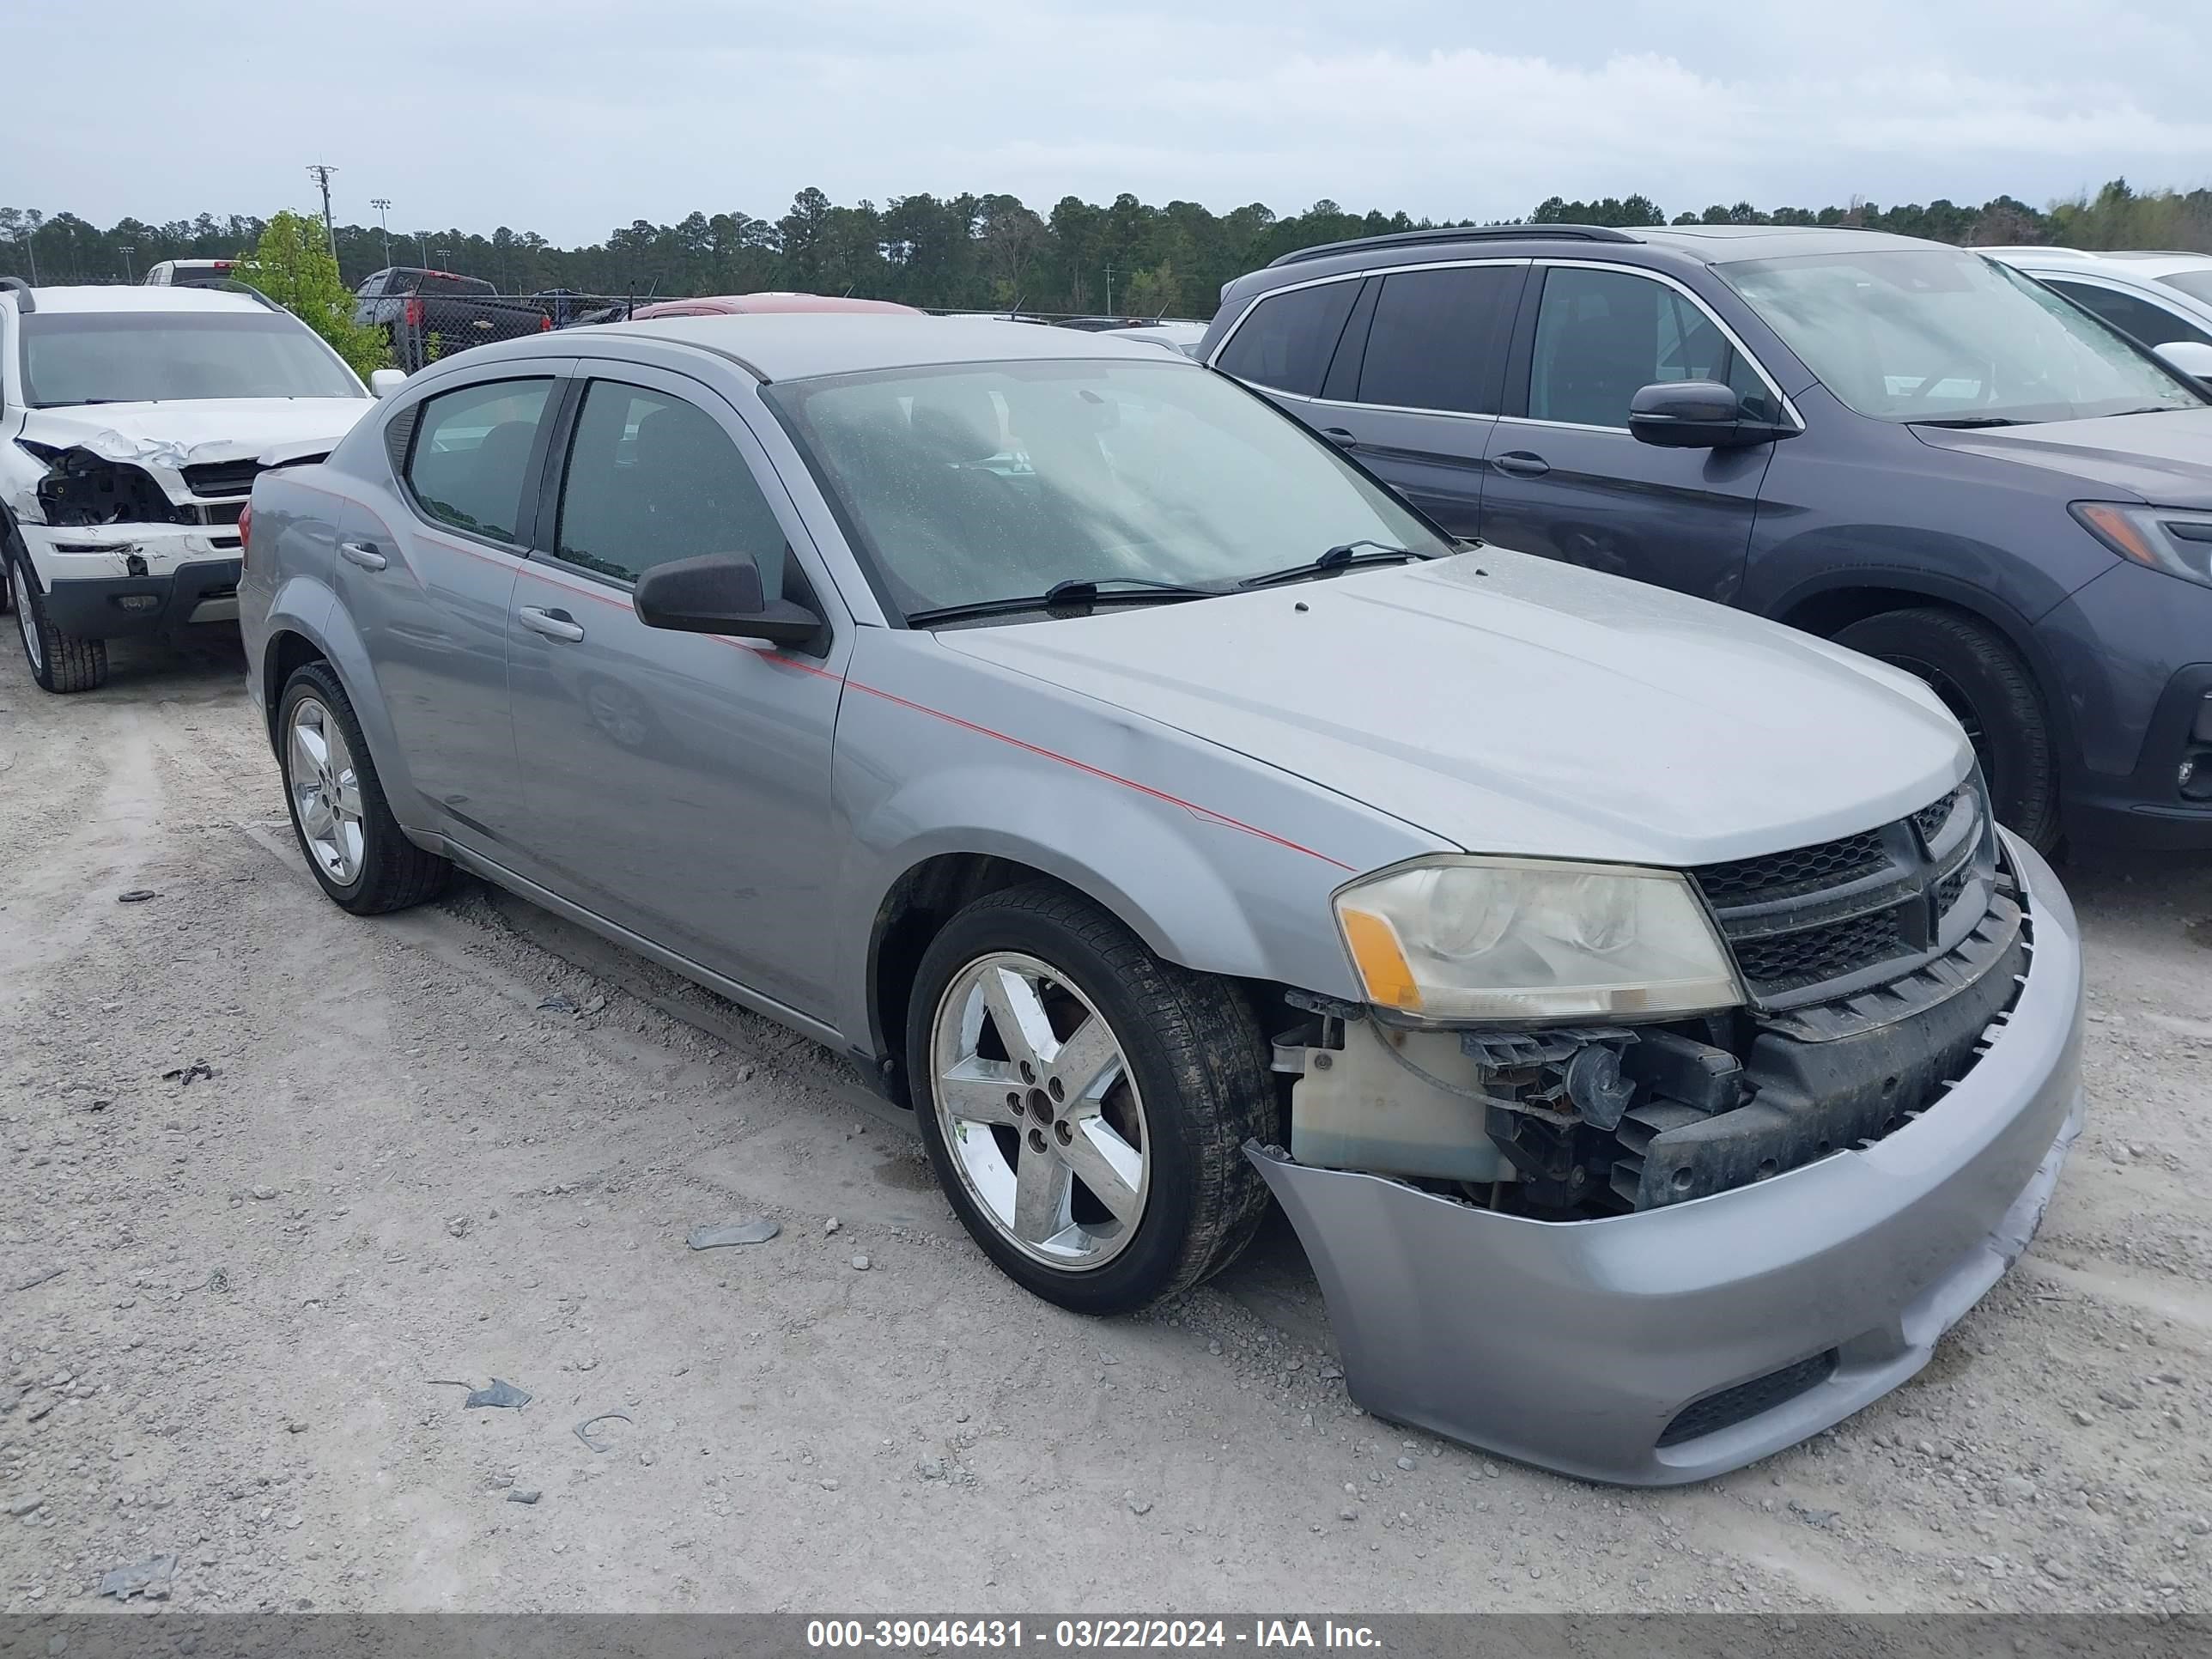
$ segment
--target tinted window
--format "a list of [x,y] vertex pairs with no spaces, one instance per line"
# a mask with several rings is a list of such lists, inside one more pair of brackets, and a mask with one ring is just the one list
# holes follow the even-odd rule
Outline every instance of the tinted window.
[[421,507],[433,518],[465,530],[507,541],[516,541],[524,480],[552,383],[544,379],[476,385],[428,399],[422,407],[407,470],[408,482]]
[[2153,347],[2177,342],[2212,343],[2212,335],[2156,304],[2100,286],[2047,278],[2048,284],[2143,345]]
[[1747,412],[1759,418],[1777,419],[1780,412],[1765,384],[1703,308],[1659,282],[1620,272],[1558,267],[1547,271],[1535,333],[1528,413],[1534,418],[1625,429],[1633,394],[1648,384],[1698,380],[1722,381],[1745,399]]
[[1399,272],[1382,279],[1360,368],[1357,400],[1367,404],[1450,411],[1491,412],[1495,407],[1492,388],[1510,313],[1506,303],[1522,279],[1522,267],[1488,266]]
[[660,563],[711,554],[750,553],[759,567],[765,592],[780,592],[786,550],[783,532],[740,452],[727,434],[703,410],[671,396],[610,380],[594,380],[588,388],[573,437],[561,499],[556,546],[560,559],[625,581]]
[[346,368],[296,317],[275,312],[40,312],[21,318],[21,364],[27,404],[36,408],[94,403],[245,398],[362,398],[365,393]]
[[1360,285],[1354,278],[1273,295],[1259,301],[1234,332],[1217,366],[1238,378],[1297,395],[1316,395]]

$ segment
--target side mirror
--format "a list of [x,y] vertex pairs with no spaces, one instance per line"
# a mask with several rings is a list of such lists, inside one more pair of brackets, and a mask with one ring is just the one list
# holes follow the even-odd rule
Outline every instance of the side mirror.
[[380,400],[393,396],[404,388],[407,378],[404,372],[398,368],[387,368],[373,370],[368,379],[369,388],[374,397]]
[[2212,344],[2191,341],[2175,341],[2154,347],[2154,354],[2170,368],[2204,386],[2212,386]]
[[1630,432],[1638,441],[1659,447],[1728,448],[1747,447],[1793,435],[1797,428],[1746,416],[1739,395],[1724,384],[1707,380],[1647,385],[1632,396],[1629,419]]
[[803,607],[781,600],[766,601],[757,565],[750,555],[736,553],[704,556],[658,565],[642,574],[633,592],[633,609],[646,627],[763,640],[778,646],[801,646],[815,639],[823,627],[821,618]]

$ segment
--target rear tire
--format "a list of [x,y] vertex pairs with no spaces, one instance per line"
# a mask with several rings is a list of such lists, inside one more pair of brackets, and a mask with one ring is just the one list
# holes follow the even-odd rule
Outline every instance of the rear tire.
[[46,600],[27,556],[19,548],[9,551],[6,561],[11,607],[15,612],[19,638],[35,682],[48,692],[65,695],[96,690],[105,683],[109,669],[105,640],[82,639],[64,633],[53,623]]
[[2044,702],[2028,670],[2007,643],[1984,625],[1953,610],[1922,608],[1880,614],[1845,627],[1834,636],[1835,642],[1901,668],[1928,684],[1966,729],[1984,771],[1996,819],[2041,853],[2051,853],[2061,835],[2057,768]]
[[302,665],[288,680],[278,703],[278,752],[288,806],[299,844],[314,878],[334,903],[359,916],[383,914],[419,905],[442,891],[452,874],[452,865],[410,842],[392,813],[351,703],[334,672],[323,661]]
[[[956,915],[932,941],[919,968],[908,1020],[908,1060],[921,1135],[945,1193],[975,1242],[1004,1273],[1036,1295],[1076,1312],[1103,1316],[1129,1310],[1196,1284],[1236,1259],[1265,1214],[1268,1190],[1241,1150],[1249,1138],[1273,1139],[1276,1104],[1267,1050],[1253,1012],[1227,982],[1160,961],[1116,918],[1054,883],[1039,882],[984,896]],[[1024,1048],[999,1037],[996,1015],[978,1031],[976,1009],[1007,992],[1000,974],[1034,991],[1038,1042]],[[1050,1199],[1030,1206],[1026,1182],[1039,1170],[1058,1177]]]

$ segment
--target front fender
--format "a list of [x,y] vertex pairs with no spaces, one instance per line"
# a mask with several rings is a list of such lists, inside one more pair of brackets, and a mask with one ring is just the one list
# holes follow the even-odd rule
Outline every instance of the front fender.
[[331,588],[318,576],[299,574],[282,580],[253,646],[254,685],[264,693],[264,712],[273,735],[276,705],[283,686],[273,682],[279,652],[287,634],[304,639],[333,668],[351,702],[389,805],[403,828],[412,832],[429,822],[381,698],[366,647],[351,617]]

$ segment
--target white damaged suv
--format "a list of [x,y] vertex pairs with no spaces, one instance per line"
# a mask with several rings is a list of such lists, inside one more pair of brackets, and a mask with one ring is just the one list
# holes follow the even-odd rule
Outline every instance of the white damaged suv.
[[54,693],[91,690],[106,678],[108,638],[162,634],[191,623],[234,620],[240,565],[238,518],[264,466],[324,455],[371,404],[370,393],[343,359],[301,320],[253,291],[153,287],[38,287],[0,276],[0,561],[5,563],[4,605],[15,611],[25,653],[38,684]]

